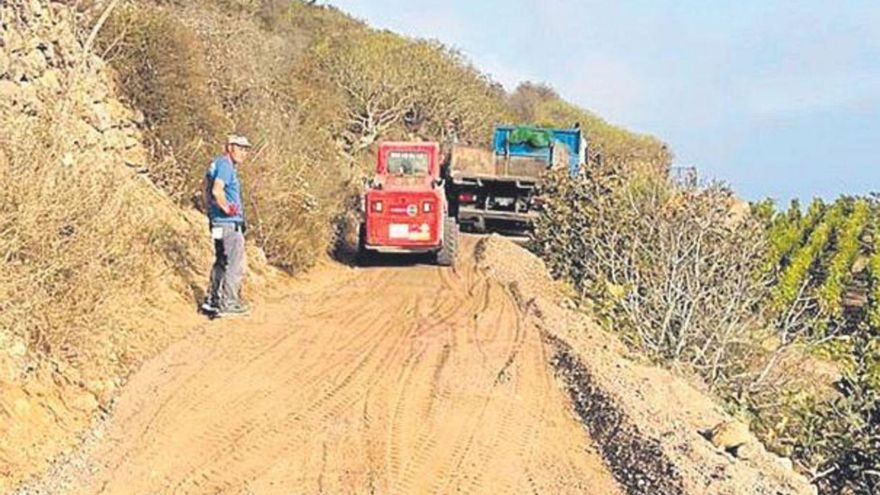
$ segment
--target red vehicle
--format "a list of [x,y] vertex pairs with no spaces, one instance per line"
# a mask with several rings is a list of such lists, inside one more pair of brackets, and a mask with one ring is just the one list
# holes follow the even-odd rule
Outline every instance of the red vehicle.
[[379,144],[376,174],[364,195],[362,206],[364,216],[360,231],[360,250],[363,255],[370,252],[395,253],[434,253],[438,264],[451,267],[455,261],[458,233],[458,225],[454,217],[450,217],[444,181],[440,172],[440,156],[438,143],[415,142],[388,142]]

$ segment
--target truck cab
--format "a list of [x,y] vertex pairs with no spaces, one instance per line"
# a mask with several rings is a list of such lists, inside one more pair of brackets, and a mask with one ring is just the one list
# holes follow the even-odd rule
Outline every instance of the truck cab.
[[444,180],[441,176],[439,144],[429,142],[385,142],[379,144],[375,175],[369,183],[362,200],[363,220],[360,231],[360,253],[365,254],[372,252],[389,253],[433,253],[438,264],[448,266],[454,263],[458,232],[458,226],[454,218],[450,216]]

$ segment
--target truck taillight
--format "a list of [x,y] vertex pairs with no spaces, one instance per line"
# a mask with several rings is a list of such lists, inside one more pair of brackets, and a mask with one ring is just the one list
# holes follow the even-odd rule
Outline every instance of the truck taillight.
[[423,212],[426,213],[430,213],[433,209],[433,203],[429,201],[427,202],[423,202]]
[[460,193],[458,198],[460,202],[465,203],[471,203],[476,201],[476,195],[468,193],[462,193],[461,195]]
[[377,200],[379,201],[373,201],[372,204],[372,208],[374,212],[382,212],[383,210],[383,204],[381,200]]

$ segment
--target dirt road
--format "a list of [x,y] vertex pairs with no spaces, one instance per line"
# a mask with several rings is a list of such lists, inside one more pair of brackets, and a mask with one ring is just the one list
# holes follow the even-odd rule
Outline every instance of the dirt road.
[[100,441],[89,456],[90,470],[68,491],[85,494],[210,493],[284,494],[299,493],[542,493],[620,493],[616,484],[572,412],[569,400],[554,380],[541,334],[521,315],[512,295],[477,269],[472,257],[474,239],[466,239],[457,271],[425,265],[349,269],[338,265],[318,271],[281,300],[261,305],[250,319],[213,322],[146,365],[128,384]]

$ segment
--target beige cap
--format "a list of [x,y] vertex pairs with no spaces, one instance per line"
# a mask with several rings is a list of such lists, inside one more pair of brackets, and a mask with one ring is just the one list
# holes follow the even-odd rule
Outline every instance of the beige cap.
[[238,135],[233,134],[228,136],[227,141],[227,145],[234,145],[242,147],[248,148],[252,146],[248,139],[244,136]]

